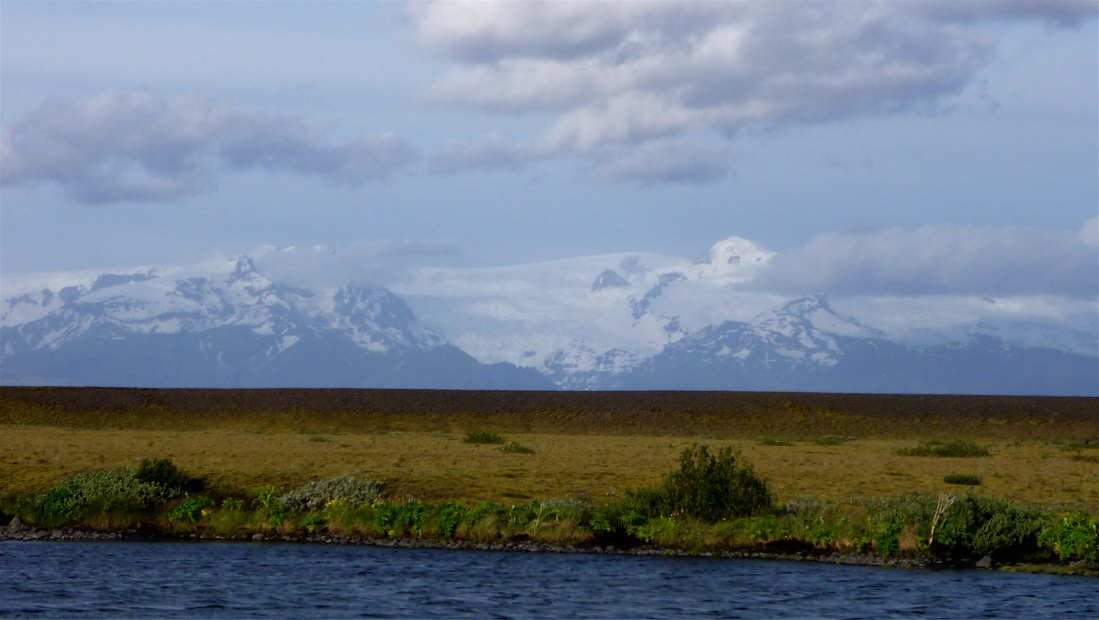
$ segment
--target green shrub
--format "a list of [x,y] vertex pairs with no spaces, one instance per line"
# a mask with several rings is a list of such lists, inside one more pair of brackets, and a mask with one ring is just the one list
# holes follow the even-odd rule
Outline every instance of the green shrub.
[[406,533],[410,533],[417,536],[422,535],[427,509],[427,505],[422,502],[414,501],[415,502],[393,503],[383,502],[376,504],[373,508],[373,527],[376,532],[392,537],[400,536]]
[[982,447],[971,441],[963,440],[945,443],[933,441],[929,442],[921,442],[916,448],[903,448],[896,451],[896,455],[905,456],[944,457],[987,457],[992,455],[986,448]]
[[955,500],[942,515],[935,533],[934,544],[939,551],[955,555],[1001,555],[1036,543],[1038,534],[1044,523],[1042,516],[1036,512],[1013,507],[1005,500],[968,494]]
[[972,486],[979,485],[983,482],[981,480],[977,475],[961,474],[949,474],[942,479],[946,484],[961,485],[968,485]]
[[346,503],[351,508],[370,503],[380,498],[382,483],[372,480],[363,480],[355,478],[353,474],[346,474],[326,480],[310,482],[303,486],[280,497],[279,501],[289,512],[302,512],[320,510],[336,502]]
[[1050,549],[1062,560],[1080,559],[1090,563],[1099,563],[1099,520],[1083,513],[1071,513],[1063,515],[1059,523],[1043,528],[1038,537],[1039,544]]
[[110,510],[114,505],[125,504],[144,509],[163,502],[181,493],[178,488],[169,488],[160,484],[138,479],[135,468],[120,468],[112,470],[82,473],[70,477],[38,499],[36,506],[43,518],[51,522],[62,522],[76,518],[88,510]]
[[900,551],[898,540],[898,536],[903,531],[903,526],[900,522],[893,520],[884,520],[872,535],[873,548],[876,555],[883,557],[888,557],[898,555]]
[[462,443],[473,444],[505,444],[504,437],[495,432],[477,429],[470,429],[466,433]]
[[509,453],[531,454],[535,453],[535,450],[529,447],[520,444],[516,442],[511,442],[497,449]]
[[605,520],[614,525],[630,514],[636,514],[648,518],[655,518],[681,515],[709,522],[717,522],[721,519],[768,514],[774,511],[773,497],[764,481],[756,477],[751,464],[740,462],[740,454],[727,447],[721,449],[717,455],[711,454],[707,446],[695,444],[680,454],[679,468],[665,475],[662,484],[656,488],[644,488],[627,491],[627,497],[607,507],[602,511]]
[[222,501],[221,508],[225,510],[241,510],[243,507],[243,501],[238,499],[231,498],[227,498]]
[[593,509],[591,505],[581,502],[572,500],[555,498],[550,498],[541,502],[540,506],[543,520],[554,520],[573,519],[579,522],[585,522],[589,520],[592,514]]
[[192,477],[181,470],[168,459],[143,459],[135,471],[135,477],[138,481],[160,486],[178,493],[202,491],[204,484],[203,479]]
[[204,509],[215,505],[214,501],[205,497],[198,496],[187,498],[174,508],[168,514],[168,518],[175,521],[184,521],[190,523],[194,523],[200,520],[203,515]]
[[506,514],[506,509],[499,503],[492,501],[485,501],[468,510],[465,516],[466,520],[469,525],[474,525],[483,519],[490,515],[495,515],[499,518]]
[[830,435],[828,436],[823,436],[813,441],[817,445],[827,446],[836,445],[842,445],[848,442],[851,439],[841,436]]
[[466,513],[466,509],[458,503],[449,500],[441,503],[437,508],[440,535],[444,537],[451,537],[457,529]]
[[298,523],[298,527],[305,530],[311,534],[323,528],[326,523],[326,519],[322,515],[313,514],[305,517]]
[[267,518],[271,527],[276,527],[282,524],[283,519],[289,514],[287,510],[280,500],[280,496],[282,493],[282,489],[271,485],[265,485],[256,489],[252,492],[253,498],[252,503],[254,507],[259,508],[264,517]]

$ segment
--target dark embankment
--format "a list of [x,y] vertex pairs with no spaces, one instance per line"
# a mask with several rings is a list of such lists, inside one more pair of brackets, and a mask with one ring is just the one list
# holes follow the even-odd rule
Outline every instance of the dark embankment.
[[85,427],[148,428],[219,428],[240,423],[309,428],[337,428],[349,432],[404,427],[426,430],[458,418],[475,418],[478,423],[506,430],[533,432],[622,434],[717,434],[725,436],[751,436],[761,433],[835,433],[865,436],[960,436],[1044,438],[1059,439],[1069,436],[1085,441],[1099,438],[1099,398],[1089,397],[982,396],[670,391],[586,392],[330,389],[261,389],[247,390],[25,387],[1,387],[0,392],[0,422]]

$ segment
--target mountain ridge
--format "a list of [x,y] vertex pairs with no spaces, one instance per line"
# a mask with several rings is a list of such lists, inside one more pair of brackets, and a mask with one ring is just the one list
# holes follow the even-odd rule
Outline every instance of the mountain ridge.
[[[3,299],[0,308],[0,382],[157,387],[360,387],[571,390],[678,389],[1099,395],[1099,356],[1005,340],[996,322],[978,322],[978,330],[953,326],[948,339],[908,344],[821,295],[783,297],[742,288],[773,255],[745,239],[732,237],[713,245],[706,260],[694,262],[655,255],[625,253],[484,270],[423,269],[394,290],[366,285],[317,287],[291,286],[266,273],[262,261],[246,256],[188,266],[173,265],[29,278]],[[1072,342],[1076,332],[1061,330],[1057,337]]]

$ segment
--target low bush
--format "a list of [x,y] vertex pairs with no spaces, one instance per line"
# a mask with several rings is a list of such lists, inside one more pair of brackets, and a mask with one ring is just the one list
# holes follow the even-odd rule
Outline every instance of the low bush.
[[505,440],[503,436],[495,432],[478,429],[470,429],[466,433],[462,443],[473,444],[504,444]]
[[534,449],[520,444],[517,442],[511,442],[497,449],[507,453],[531,454],[536,453]]
[[555,520],[572,519],[578,522],[586,522],[590,519],[593,510],[592,506],[583,502],[565,499],[553,498],[542,501],[540,505],[544,520]]
[[780,437],[768,436],[758,437],[758,442],[760,445],[771,446],[792,446],[793,444],[790,440]]
[[1006,500],[968,494],[958,498],[943,512],[934,535],[933,549],[955,556],[1001,556],[1031,546],[1037,546],[1037,536],[1044,524],[1045,519],[1038,512],[1014,507]]
[[260,510],[261,514],[266,518],[272,528],[276,527],[282,524],[284,518],[288,516],[288,511],[280,500],[282,493],[282,489],[271,485],[265,485],[252,491],[253,498],[252,502],[252,506]]
[[949,474],[943,478],[944,483],[955,485],[969,485],[971,486],[980,485],[982,481],[978,476],[966,474]]
[[452,537],[461,523],[466,514],[466,509],[458,503],[451,501],[444,501],[436,508],[439,534],[444,537]]
[[751,465],[741,460],[740,454],[725,446],[715,455],[710,452],[708,446],[695,444],[680,454],[679,468],[665,475],[660,487],[628,490],[625,498],[595,510],[590,522],[593,531],[609,534],[634,534],[641,531],[649,521],[669,517],[684,517],[712,523],[725,519],[765,515],[774,512],[774,499],[765,482],[756,476]]
[[840,445],[847,443],[850,439],[846,437],[833,435],[819,437],[813,442],[817,445],[827,446]]
[[186,492],[194,492],[201,491],[204,486],[204,479],[193,477],[180,470],[170,459],[143,459],[136,469],[134,476],[138,481],[161,486],[178,494]]
[[339,501],[351,507],[355,507],[373,502],[381,497],[382,483],[372,480],[357,479],[352,473],[329,479],[311,482],[279,497],[279,501],[289,512],[302,512],[320,510]]
[[397,537],[409,534],[419,536],[423,534],[423,529],[428,510],[428,505],[418,501],[394,503],[383,502],[377,503],[373,506],[373,528],[375,532],[391,537]]
[[36,502],[36,507],[43,519],[50,523],[60,523],[73,520],[90,510],[106,511],[120,504],[128,505],[141,509],[152,507],[180,494],[179,487],[171,487],[138,478],[137,470],[133,468],[121,468],[113,470],[82,473],[70,477],[40,497]]
[[1099,519],[1082,513],[1069,513],[1062,516],[1058,524],[1046,526],[1038,535],[1039,544],[1050,549],[1062,560],[1081,560],[1091,563],[1099,563]]
[[897,449],[896,454],[902,456],[943,457],[960,457],[964,458],[977,457],[987,457],[992,455],[986,448],[979,446],[974,442],[965,440],[960,440],[946,443],[934,441],[930,442],[921,442],[917,447]]
[[168,513],[168,518],[174,521],[183,521],[189,523],[194,523],[211,512],[206,508],[215,506],[215,501],[205,497],[198,496],[196,497],[188,497]]

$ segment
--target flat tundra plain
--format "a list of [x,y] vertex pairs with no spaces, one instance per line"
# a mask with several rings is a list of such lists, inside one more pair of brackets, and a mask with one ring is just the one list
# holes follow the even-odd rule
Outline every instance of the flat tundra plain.
[[[601,504],[629,488],[652,485],[676,465],[680,452],[695,443],[737,448],[782,501],[803,497],[837,501],[917,491],[966,492],[970,487],[945,484],[949,474],[977,475],[982,481],[973,491],[1026,504],[1064,505],[1099,515],[1099,398],[1078,398],[707,392],[498,392],[427,390],[156,390],[109,388],[4,388],[0,388],[0,497],[41,492],[72,473],[135,465],[143,458],[169,458],[189,473],[206,477],[209,490],[237,493],[266,484],[288,487],[347,473],[383,481],[392,497],[429,500],[524,502],[528,499],[566,498]],[[923,442],[964,440],[987,447],[990,457],[956,458],[902,456],[896,452]],[[476,429],[491,431],[534,452],[506,452],[501,445],[464,443],[465,432]]]

